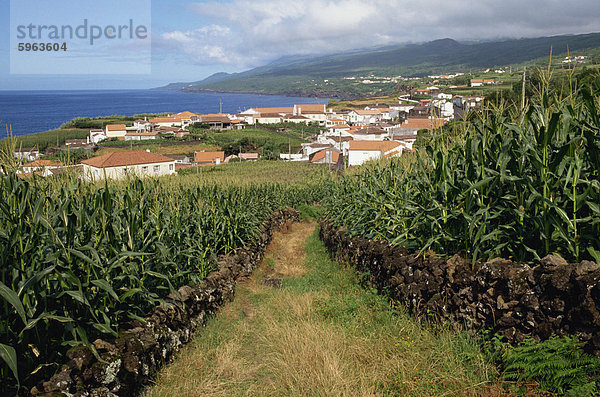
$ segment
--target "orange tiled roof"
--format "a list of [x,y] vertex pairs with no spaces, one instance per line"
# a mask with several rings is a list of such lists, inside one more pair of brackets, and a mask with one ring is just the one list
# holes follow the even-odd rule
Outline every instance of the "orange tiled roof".
[[358,109],[353,110],[358,114],[361,115],[378,115],[382,113],[378,110],[374,110]]
[[55,162],[50,160],[36,160],[34,161],[26,164],[22,166],[25,167],[45,167],[58,166],[62,166],[63,164],[59,162]]
[[188,119],[195,116],[198,117],[199,115],[188,111],[184,111],[175,115],[174,117],[180,119]]
[[405,122],[401,124],[400,129],[430,129],[433,124],[433,129],[439,128],[445,124],[445,120],[441,119],[436,119],[432,120],[427,118],[409,118]]
[[173,117],[156,117],[158,118],[153,118],[149,119],[149,122],[154,123],[174,123],[181,120]]
[[106,127],[107,131],[122,131],[126,130],[126,128],[125,124],[107,124]]
[[196,152],[195,155],[194,161],[197,163],[216,163],[216,159],[219,158],[222,163],[224,160],[225,154],[224,156],[224,151],[216,151],[214,152]]
[[328,128],[333,129],[350,129],[351,127],[349,125],[345,124],[337,124],[330,127]]
[[130,166],[151,163],[173,162],[173,160],[164,156],[139,150],[134,151],[118,151],[84,160],[80,163],[99,168],[103,168],[123,166]]
[[331,158],[332,162],[333,162],[337,163],[339,159],[339,153],[335,151],[328,149],[327,149],[316,152],[310,161],[311,162],[316,162],[326,158],[326,153],[328,152],[332,154],[330,154]]
[[358,141],[354,140],[349,142],[349,150],[366,151],[379,151],[385,153],[398,147],[403,146],[400,142],[392,141]]
[[379,127],[367,127],[369,126],[365,127],[355,131],[356,134],[370,134],[370,135],[374,134],[376,135],[387,134],[387,132],[383,129]]
[[293,113],[293,107],[269,107],[265,108],[253,108],[251,109],[259,113],[284,113],[288,114]]
[[325,112],[325,105],[323,104],[296,104],[295,106],[298,111],[302,113],[307,112],[318,112],[322,113]]

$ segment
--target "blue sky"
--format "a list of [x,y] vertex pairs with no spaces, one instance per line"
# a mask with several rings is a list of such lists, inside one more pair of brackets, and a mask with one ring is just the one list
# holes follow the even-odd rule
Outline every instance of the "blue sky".
[[[49,0],[0,0],[0,89],[76,89],[147,88],[159,86],[171,82],[199,80],[219,71],[232,72],[246,70],[284,56],[333,53],[351,49],[410,42],[421,42],[448,37],[460,40],[476,40],[600,32],[600,0],[574,0],[568,3],[555,0],[501,0],[425,0],[418,2],[411,0],[304,0],[300,3],[277,0],[230,0],[226,1],[150,0],[152,19],[152,53],[150,74],[92,74],[28,75],[10,74],[10,1],[43,2],[47,4]],[[64,17],[57,10],[44,16],[52,24]],[[88,69],[84,61],[74,61],[70,66],[81,72]],[[98,5],[98,0],[80,0]],[[129,50],[132,57],[137,55],[136,50]]]

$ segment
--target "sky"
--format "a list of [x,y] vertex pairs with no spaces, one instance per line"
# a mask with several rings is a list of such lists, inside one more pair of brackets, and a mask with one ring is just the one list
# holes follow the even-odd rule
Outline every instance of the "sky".
[[[279,0],[229,0],[229,1],[137,0],[139,3],[129,1],[130,8],[109,5],[110,1],[80,0],[81,7],[54,7],[39,13],[40,24],[62,23],[83,18],[83,8],[101,4],[105,12],[95,10],[96,20],[106,24],[115,19],[115,14],[122,20],[147,15],[150,28],[151,48],[145,48],[133,42],[117,46],[99,44],[79,52],[74,47],[65,68],[57,64],[53,68],[52,60],[61,54],[27,54],[38,58],[20,58],[18,63],[13,53],[17,45],[11,45],[10,35],[14,35],[14,11],[17,7],[47,4],[74,4],[72,0],[0,0],[0,89],[114,89],[114,88],[152,88],[172,82],[199,81],[215,72],[237,72],[260,66],[284,56],[325,54],[385,45],[422,42],[451,37],[459,42],[600,32],[600,0],[572,0],[571,2],[551,0],[340,0],[279,1]],[[136,11],[131,4],[148,4]],[[44,73],[36,73],[43,64]],[[11,1],[13,2],[13,17],[11,18]]]

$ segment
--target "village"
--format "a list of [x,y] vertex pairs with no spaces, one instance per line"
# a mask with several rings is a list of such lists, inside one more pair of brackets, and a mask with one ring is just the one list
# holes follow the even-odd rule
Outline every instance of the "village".
[[[419,131],[440,128],[451,120],[463,118],[466,113],[480,107],[484,101],[484,96],[463,96],[446,93],[434,85],[399,97],[397,104],[380,104],[376,103],[359,108],[333,110],[324,104],[298,104],[287,107],[250,108],[235,114],[220,113],[214,114],[197,114],[189,111],[135,120],[130,124],[107,124],[104,129],[90,129],[88,138],[66,140],[62,150],[73,150],[82,149],[92,153],[103,142],[121,141],[132,143],[131,148],[88,158],[76,164],[64,164],[56,160],[44,159],[44,155],[36,148],[16,148],[14,154],[17,161],[22,162],[18,172],[24,177],[32,175],[49,176],[74,168],[85,180],[97,180],[105,178],[118,179],[129,175],[144,176],[155,176],[172,175],[184,168],[224,165],[232,161],[256,161],[262,156],[257,152],[226,154],[223,150],[207,151],[195,151],[186,155],[160,155],[147,150],[134,150],[133,143],[143,141],[155,142],[166,139],[183,139],[199,128],[206,132],[237,131],[243,136],[245,128],[275,125],[295,125],[318,126],[320,133],[306,137],[299,150],[279,154],[279,160],[317,164],[327,164],[333,168],[340,169],[350,166],[357,166],[371,160],[400,156],[404,153],[412,151]],[[470,85],[492,84],[493,80],[473,80]]]

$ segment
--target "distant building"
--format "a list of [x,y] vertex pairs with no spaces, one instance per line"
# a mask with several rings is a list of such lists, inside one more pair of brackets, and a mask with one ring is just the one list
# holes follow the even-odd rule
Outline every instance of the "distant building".
[[309,162],[312,164],[337,164],[340,160],[340,151],[334,148],[327,148],[318,151],[312,154],[309,158]]
[[127,127],[123,124],[107,124],[106,127],[105,131],[105,135],[107,139],[116,138],[120,140],[124,140],[127,132]]
[[496,83],[494,79],[471,79],[470,81],[471,87],[477,87],[482,86],[485,84],[494,84]]
[[33,161],[37,160],[39,158],[40,154],[40,153],[38,149],[34,147],[28,147],[26,148],[21,148],[15,149],[14,153],[14,157],[16,160]]
[[447,122],[443,119],[416,118],[408,118],[401,124],[399,128],[395,130],[400,134],[405,135],[416,135],[419,130],[426,129],[430,130],[432,128],[437,129],[443,126]]
[[91,144],[92,143],[97,144],[107,138],[106,135],[105,130],[99,129],[91,129],[90,132],[89,136]]
[[366,162],[372,160],[390,157],[395,157],[400,156],[406,147],[403,143],[395,141],[351,141],[350,144],[348,158],[348,165],[352,166],[357,165],[361,165]]
[[158,139],[159,134],[158,130],[153,132],[127,132],[124,137],[125,141],[135,141],[150,140],[154,140]]
[[83,168],[83,177],[88,180],[100,180],[105,178],[114,179],[120,179],[132,175],[141,177],[148,176],[155,176],[171,175],[175,173],[175,160],[167,157],[144,151],[139,150],[135,151],[119,151],[81,161]]
[[22,173],[28,174],[33,173],[37,173],[42,176],[46,176],[51,175],[51,170],[59,168],[64,165],[62,163],[49,160],[35,160],[35,161],[25,164],[21,168]]
[[205,152],[195,152],[194,159],[194,163],[199,166],[204,166],[219,165],[224,163],[225,156],[223,151]]
[[379,109],[375,110],[357,109],[349,112],[348,115],[348,120],[349,122],[362,125],[373,124],[380,121],[384,117]]
[[389,136],[387,131],[377,126],[367,126],[363,128],[355,131],[354,130],[353,137],[354,140],[368,140],[379,141],[383,140]]

